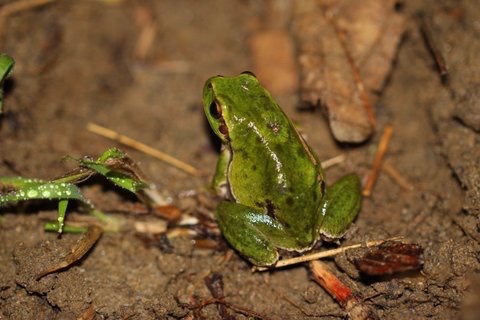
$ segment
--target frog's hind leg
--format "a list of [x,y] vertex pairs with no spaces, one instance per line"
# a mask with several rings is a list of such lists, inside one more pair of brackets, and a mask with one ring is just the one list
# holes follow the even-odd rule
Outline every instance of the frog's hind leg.
[[276,221],[266,214],[257,211],[253,208],[232,202],[222,201],[219,205],[216,210],[217,221],[224,236],[233,247],[254,264],[260,266],[268,266],[274,264],[278,259],[277,247],[287,248],[291,248],[295,247],[294,239],[290,237],[281,224]]
[[342,237],[359,212],[361,205],[361,184],[357,175],[353,174],[349,174],[341,178],[327,189],[321,209],[323,213],[320,229],[321,234],[328,239],[336,239]]

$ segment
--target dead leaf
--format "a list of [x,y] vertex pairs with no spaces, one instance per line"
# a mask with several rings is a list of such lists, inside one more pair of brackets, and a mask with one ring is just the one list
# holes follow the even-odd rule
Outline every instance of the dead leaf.
[[69,253],[61,262],[53,265],[39,273],[36,277],[37,280],[47,275],[64,269],[70,266],[84,257],[85,254],[92,248],[102,235],[103,231],[102,229],[96,226],[90,226],[85,234],[79,239],[75,245],[73,245]]
[[367,275],[372,276],[379,276],[420,269],[423,264],[423,248],[416,244],[409,244],[393,241],[387,241],[376,249],[368,253],[364,257],[355,260],[355,264],[358,270]]
[[321,1],[310,0],[296,2],[294,17],[294,29],[299,51],[301,98],[314,105],[321,104],[327,108],[331,129],[336,139],[343,142],[363,142],[374,132],[375,118],[372,106],[377,100],[376,93],[380,91],[390,71],[393,59],[405,27],[405,17],[395,10],[395,0],[337,1]]

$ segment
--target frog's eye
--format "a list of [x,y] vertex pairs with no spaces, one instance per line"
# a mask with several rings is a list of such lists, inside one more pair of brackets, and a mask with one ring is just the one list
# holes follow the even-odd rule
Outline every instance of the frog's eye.
[[255,78],[258,78],[256,76],[253,72],[249,71],[245,71],[240,74],[244,74],[252,76]]
[[222,110],[219,103],[215,100],[210,104],[209,111],[209,112],[212,117],[216,119],[218,119],[222,118]]

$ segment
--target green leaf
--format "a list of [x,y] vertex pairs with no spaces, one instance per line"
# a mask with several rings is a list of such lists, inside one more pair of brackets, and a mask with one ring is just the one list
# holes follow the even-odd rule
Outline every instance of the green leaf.
[[47,182],[43,180],[21,177],[16,176],[18,177],[0,177],[0,185],[17,189],[24,188],[32,186],[37,186]]
[[59,200],[58,209],[58,232],[61,233],[69,200],[73,199],[81,201],[89,206],[93,210],[92,206],[82,195],[79,188],[72,184],[68,183],[62,183],[45,181],[37,179],[32,179],[21,177],[0,177],[0,184],[8,188],[12,188],[14,190],[1,194],[0,195],[0,207],[12,203],[20,201],[38,199],[46,199],[50,200],[57,199]]
[[137,193],[139,191],[148,187],[148,183],[144,182],[139,178],[138,169],[133,161],[123,152],[115,148],[111,148],[104,152],[97,160],[85,159],[79,160],[80,165],[95,171],[104,176],[116,185],[133,193]]
[[14,66],[15,62],[11,57],[5,54],[0,54],[0,85],[4,83],[3,82],[8,76],[12,70]]
[[12,70],[14,66],[15,62],[11,57],[5,54],[0,54],[0,114],[2,113],[3,109],[3,85],[4,81],[8,76]]
[[30,179],[22,177],[2,177],[0,179],[0,183],[8,187],[13,187],[15,190],[1,194],[0,195],[0,206],[15,202],[36,199],[76,199],[88,203],[81,193],[79,188],[72,184],[66,183],[58,183],[34,179]]
[[107,160],[112,159],[117,159],[126,158],[127,156],[124,152],[116,148],[111,148],[107,150],[97,159],[97,162],[101,163],[105,163]]
[[[84,233],[89,229],[86,227],[76,226],[72,226],[67,224],[63,226],[61,230],[64,232],[69,233]],[[46,222],[44,225],[44,229],[45,231],[54,232],[58,232],[59,228],[60,227],[58,222]]]

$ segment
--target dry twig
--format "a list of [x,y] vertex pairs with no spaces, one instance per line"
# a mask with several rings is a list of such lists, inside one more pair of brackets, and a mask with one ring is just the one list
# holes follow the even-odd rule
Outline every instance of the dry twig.
[[[378,246],[386,241],[390,241],[397,240],[403,238],[402,236],[388,239],[371,241],[364,243],[359,243],[352,245],[338,248],[304,255],[292,258],[281,260],[275,264],[275,268],[279,268],[287,266],[301,263],[319,259],[336,255],[351,249],[359,248],[363,246],[367,247]],[[269,268],[263,267],[254,267],[254,270],[261,271],[270,270]]]
[[168,154],[156,149],[149,146],[129,137],[120,134],[114,131],[98,125],[93,123],[88,123],[87,128],[89,131],[118,142],[122,144],[142,152],[156,158],[173,166],[181,170],[194,176],[198,176],[200,173],[198,169]]
[[321,286],[342,306],[347,314],[349,319],[356,320],[370,320],[379,319],[379,318],[374,309],[364,303],[360,297],[353,293],[353,291],[345,284],[340,281],[328,268],[323,262],[317,261],[310,261],[310,268],[314,280]]
[[346,160],[346,156],[345,154],[341,154],[339,155],[321,162],[321,165],[323,169],[326,169],[341,163],[345,161]]
[[383,171],[384,171],[402,188],[407,191],[412,191],[414,188],[414,186],[399,172],[397,170],[394,166],[387,162],[385,162],[382,167]]
[[376,154],[373,162],[371,171],[366,182],[362,192],[363,196],[368,197],[370,196],[374,185],[377,179],[380,170],[382,166],[384,156],[387,150],[387,148],[393,132],[393,128],[391,125],[387,125],[384,129],[382,136],[380,140]]

